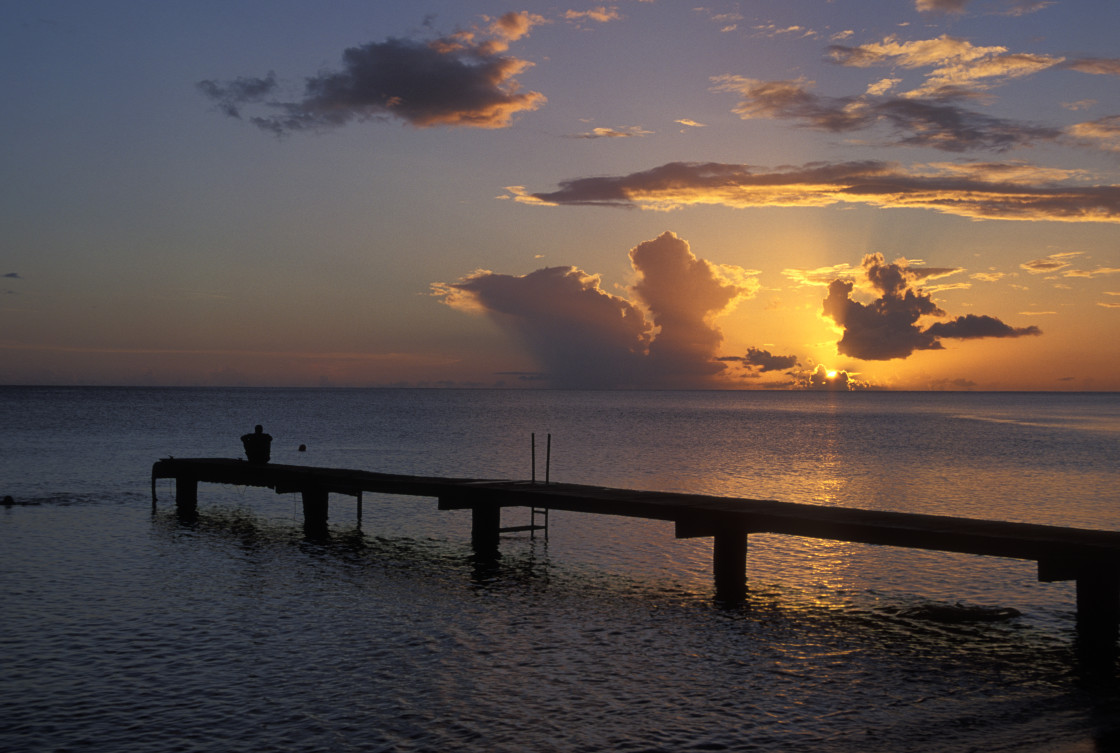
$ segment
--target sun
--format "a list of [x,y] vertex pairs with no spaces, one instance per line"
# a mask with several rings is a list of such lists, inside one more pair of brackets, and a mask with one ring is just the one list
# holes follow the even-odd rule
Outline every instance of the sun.
[[836,378],[839,372],[836,370],[826,370],[826,377],[831,380]]

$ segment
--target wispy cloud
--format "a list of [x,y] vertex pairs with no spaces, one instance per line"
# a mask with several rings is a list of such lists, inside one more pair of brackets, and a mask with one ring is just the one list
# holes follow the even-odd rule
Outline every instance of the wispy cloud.
[[972,0],[915,0],[915,7],[919,12],[958,15],[965,14],[970,6],[980,6],[980,13],[999,15],[1020,16],[1033,13],[1055,4],[1055,0],[991,0],[977,3]]
[[934,168],[905,169],[896,163],[876,161],[832,163],[812,163],[772,171],[744,164],[675,162],[628,175],[578,178],[561,182],[557,191],[529,193],[522,187],[507,188],[519,202],[546,205],[576,205],[670,210],[692,205],[719,205],[738,208],[773,206],[784,207],[865,204],[885,208],[924,208],[977,219],[1120,222],[1120,186],[1065,185],[1061,182],[1033,184],[1007,179],[1004,171],[990,167],[1005,163],[980,163],[958,166],[958,174],[947,174]]
[[619,20],[623,17],[619,12],[617,6],[598,6],[598,7],[583,11],[572,10],[568,10],[562,15],[565,20],[577,22],[588,21],[592,21],[600,23],[606,23],[612,21]]
[[612,128],[604,127],[598,127],[593,129],[589,132],[578,134],[574,137],[584,139],[613,138],[622,138],[639,137],[653,134],[654,132],[642,128],[638,126],[621,126]]
[[1112,151],[1120,151],[1120,116],[1109,116],[1097,120],[1076,124],[1069,128],[1069,135],[1090,142],[1105,150]]
[[1081,255],[1081,252],[1064,252],[1053,254],[1026,262],[1019,266],[1030,274],[1049,274],[1054,273],[1070,266],[1071,260]]
[[907,97],[930,97],[959,96],[966,92],[970,95],[1004,82],[1036,73],[1063,63],[1065,58],[1029,53],[1012,53],[1002,46],[977,47],[967,40],[943,35],[935,39],[903,41],[892,35],[879,42],[855,46],[833,45],[828,48],[828,56],[833,62],[850,67],[896,66],[906,69],[931,68],[922,86],[908,93]]
[[724,75],[712,78],[715,91],[737,93],[741,102],[732,110],[743,119],[786,119],[798,121],[805,127],[835,133],[855,132],[883,124],[894,132],[893,145],[928,147],[953,152],[976,150],[1000,151],[1057,140],[1062,134],[1061,129],[1032,125],[987,115],[953,104],[902,97],[879,98],[867,95],[844,97],[825,97],[811,91],[811,83],[804,80],[763,81],[731,75]]
[[16,272],[10,272],[3,275],[4,278],[13,279],[22,279],[21,275]]
[[277,100],[279,85],[273,73],[261,78],[243,77],[224,82],[211,80],[199,82],[198,88],[228,116],[240,118],[245,107],[263,109],[266,114],[249,117],[249,121],[260,128],[278,134],[342,126],[353,121],[400,119],[416,127],[457,126],[484,128],[507,128],[515,114],[540,108],[547,99],[539,92],[522,92],[515,77],[533,64],[525,60],[505,54],[511,42],[525,36],[542,18],[526,13],[509,13],[497,18],[487,18],[485,26],[428,41],[392,38],[344,50],[341,70],[321,73],[306,80],[302,97],[294,101]]

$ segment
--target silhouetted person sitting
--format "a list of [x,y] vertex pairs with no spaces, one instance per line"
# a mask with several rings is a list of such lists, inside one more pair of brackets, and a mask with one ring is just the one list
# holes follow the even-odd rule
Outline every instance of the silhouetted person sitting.
[[242,435],[241,439],[244,445],[245,453],[249,462],[254,463],[267,463],[270,459],[270,450],[272,438],[269,434],[264,434],[262,425],[256,425],[253,433]]

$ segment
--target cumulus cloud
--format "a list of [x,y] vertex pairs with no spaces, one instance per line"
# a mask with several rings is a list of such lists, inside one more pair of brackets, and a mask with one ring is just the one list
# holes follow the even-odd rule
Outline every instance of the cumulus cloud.
[[687,242],[670,232],[642,243],[629,251],[636,280],[630,291],[634,301],[602,291],[600,278],[573,267],[549,267],[518,277],[480,270],[453,283],[433,283],[433,293],[454,308],[485,313],[519,340],[541,367],[552,386],[574,388],[711,386],[726,366],[716,358],[723,335],[714,320],[757,290],[754,273],[737,267],[717,266],[693,254]]
[[398,119],[417,127],[448,126],[507,128],[516,114],[537,109],[546,101],[540,92],[521,92],[516,77],[532,65],[529,61],[506,55],[510,42],[523,37],[540,18],[527,13],[511,13],[489,20],[485,27],[427,41],[391,38],[344,50],[341,70],[321,73],[305,80],[302,97],[292,102],[276,99],[279,86],[273,73],[263,78],[239,78],[229,82],[201,81],[197,87],[227,115],[241,119],[243,107],[256,106],[267,113],[248,118],[254,125],[277,134],[342,126],[353,121]]
[[804,80],[765,81],[730,75],[713,77],[713,90],[734,92],[742,98],[733,111],[743,119],[785,119],[798,121],[805,127],[835,133],[847,133],[885,125],[895,133],[894,145],[927,147],[952,152],[961,152],[980,149],[1000,151],[1054,141],[1063,134],[1060,129],[1032,125],[986,115],[954,104],[903,97],[878,98],[868,95],[841,97],[822,96],[810,91],[811,83]]
[[577,205],[670,210],[692,205],[719,205],[738,208],[757,207],[821,207],[852,202],[886,208],[923,208],[976,219],[1120,222],[1120,186],[1067,185],[1063,180],[1028,183],[1024,177],[1009,181],[1005,170],[989,170],[984,163],[960,166],[952,173],[934,167],[906,169],[892,162],[865,161],[839,163],[811,163],[772,171],[744,164],[675,162],[624,176],[578,178],[561,182],[557,191],[529,193],[522,187],[506,187],[518,202],[545,205]]
[[572,267],[550,267],[518,277],[479,270],[455,283],[433,285],[433,291],[452,307],[485,312],[504,329],[512,333],[544,369],[555,387],[615,387],[630,384],[637,379],[651,339],[651,328],[642,311],[630,301],[600,290],[600,278]]
[[836,348],[840,354],[864,360],[886,360],[909,357],[914,351],[943,349],[940,339],[1006,338],[1042,334],[1037,327],[1013,328],[993,317],[982,315],[967,315],[942,323],[935,323],[924,329],[919,323],[925,317],[943,317],[947,314],[935,304],[929,293],[914,286],[921,277],[902,260],[887,264],[882,254],[869,254],[863,258],[863,270],[867,281],[879,297],[867,305],[851,299],[854,282],[837,279],[830,284],[828,296],[824,299],[822,313],[845,330]]

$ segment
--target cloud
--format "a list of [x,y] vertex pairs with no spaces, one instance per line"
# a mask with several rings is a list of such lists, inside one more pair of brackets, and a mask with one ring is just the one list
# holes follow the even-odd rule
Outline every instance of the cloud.
[[931,12],[952,13],[956,14],[963,13],[969,0],[916,0],[915,7],[918,12]]
[[1044,257],[1023,263],[1019,267],[1031,274],[1037,274],[1054,273],[1071,265],[1069,260],[1081,255],[1081,252],[1065,252],[1052,254]]
[[856,378],[856,375],[843,370],[831,370],[819,363],[813,370],[799,373],[796,386],[802,389],[825,391],[851,391],[870,388],[869,384]]
[[679,124],[690,127],[706,127],[706,124],[698,122],[694,120],[686,118],[684,118],[673,121]]
[[904,262],[886,263],[882,254],[869,254],[863,258],[863,270],[869,284],[880,296],[867,305],[851,299],[854,283],[844,280],[835,280],[830,284],[828,296],[824,299],[822,312],[845,330],[836,347],[840,354],[864,360],[887,360],[907,357],[919,350],[941,350],[941,338],[966,339],[1000,337],[1016,337],[1042,334],[1037,327],[1013,328],[990,316],[967,315],[944,323],[936,323],[924,329],[918,324],[923,317],[943,317],[947,314],[934,303],[929,293],[913,287],[921,277]]
[[515,277],[481,270],[452,283],[433,283],[433,294],[456,309],[485,313],[517,338],[541,367],[552,386],[568,388],[659,387],[711,386],[726,366],[716,358],[723,335],[714,320],[758,289],[750,271],[735,267],[717,266],[692,254],[688,243],[669,231],[630,250],[630,258],[636,280],[630,291],[633,301],[602,291],[599,277],[572,267],[551,267]]
[[21,275],[16,272],[11,272],[3,275],[4,278],[13,279],[22,279]]
[[648,309],[657,332],[650,344],[648,353],[652,368],[659,374],[687,381],[716,374],[724,368],[714,360],[722,340],[722,334],[712,321],[733,308],[739,301],[756,293],[758,287],[753,278],[754,272],[735,267],[718,267],[693,255],[687,242],[667,231],[656,239],[643,242],[630,251],[631,264],[638,278],[631,291]]
[[205,95],[216,102],[220,111],[230,117],[241,118],[240,108],[247,104],[260,102],[273,93],[277,87],[275,74],[271,72],[264,78],[241,77],[224,83],[207,80],[199,82],[197,86]]
[[1018,337],[1028,335],[1038,335],[1042,332],[1036,327],[1014,328],[991,316],[967,314],[949,322],[940,322],[932,324],[925,332],[939,338],[956,338],[961,339]]
[[1079,58],[1065,61],[1061,67],[1063,68],[1096,75],[1109,75],[1120,76],[1120,59],[1116,58]]
[[[990,12],[1002,15],[1020,16],[1032,13],[1054,4],[1054,0],[1004,0],[994,4],[995,9]],[[965,13],[972,0],[915,0],[915,7],[918,12],[937,13],[959,15]]]
[[1100,148],[1110,151],[1120,151],[1120,116],[1109,116],[1097,120],[1071,125],[1067,131],[1073,137],[1093,143]]
[[1106,267],[1097,267],[1096,269],[1090,270],[1085,270],[1077,269],[1064,271],[1061,276],[1069,278],[1073,277],[1091,279],[1102,276],[1107,276],[1120,273],[1120,268]]
[[622,138],[639,137],[653,134],[654,132],[646,130],[638,126],[623,126],[614,128],[598,127],[589,132],[577,135],[574,137],[584,139],[613,138]]
[[744,356],[727,356],[717,359],[726,362],[736,362],[751,370],[759,372],[780,371],[790,369],[800,365],[797,356],[793,355],[782,356],[773,354],[766,350],[750,346]]
[[601,290],[599,277],[572,267],[548,267],[519,277],[479,270],[454,283],[433,285],[433,292],[454,308],[484,312],[504,329],[512,333],[542,367],[553,385],[560,387],[620,387],[637,381],[651,337],[650,326],[641,310],[631,302]]
[[546,100],[541,92],[521,92],[515,77],[533,64],[504,54],[512,41],[523,37],[540,18],[526,13],[510,13],[489,21],[485,29],[462,32],[427,42],[393,38],[344,50],[342,70],[321,73],[306,80],[302,97],[292,103],[274,100],[278,86],[273,73],[264,78],[239,78],[229,82],[201,81],[197,87],[227,115],[240,119],[244,106],[260,105],[268,114],[248,118],[256,126],[279,135],[302,130],[340,127],[352,121],[399,119],[415,127],[454,126],[501,129],[510,125],[515,114],[540,108]]
[[616,6],[600,6],[586,11],[567,10],[564,14],[564,19],[571,21],[593,21],[604,23],[621,19],[622,17]]
[[1063,63],[1064,58],[1028,53],[1011,53],[1003,46],[978,47],[963,39],[943,35],[939,38],[902,42],[892,35],[879,42],[855,46],[833,45],[828,48],[828,55],[831,60],[841,65],[854,67],[897,66],[908,69],[932,68],[922,86],[908,93],[906,97],[921,97],[970,94],[989,88],[993,85],[1039,72]]
[[899,97],[880,99],[867,96],[845,97],[824,97],[809,91],[811,84],[804,80],[764,81],[723,74],[713,78],[713,90],[737,93],[742,98],[733,111],[745,120],[762,118],[795,120],[812,129],[841,133],[864,130],[884,123],[896,134],[894,145],[927,147],[953,152],[981,149],[1000,151],[1057,140],[1063,134],[1060,129],[1029,125],[980,113],[952,104]]
[[863,161],[840,163],[812,163],[769,171],[744,164],[675,162],[624,176],[578,178],[561,182],[557,191],[529,193],[519,186],[506,187],[518,202],[542,205],[577,205],[650,209],[666,211],[692,205],[719,205],[737,208],[760,207],[821,207],[850,203],[866,204],[884,208],[922,208],[976,219],[1120,222],[1120,186],[1066,186],[1061,180],[1028,185],[1020,167],[1017,179],[1008,179],[1006,171],[985,167],[994,163],[957,166],[957,171],[947,174],[936,167],[908,170],[892,162]]

